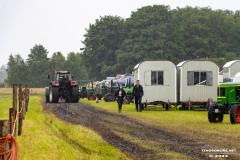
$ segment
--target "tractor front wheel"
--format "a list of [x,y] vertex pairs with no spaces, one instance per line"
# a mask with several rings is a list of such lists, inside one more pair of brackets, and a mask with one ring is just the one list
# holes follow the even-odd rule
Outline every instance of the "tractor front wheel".
[[222,114],[224,113],[221,113],[218,105],[217,104],[213,104],[209,107],[208,114],[208,119],[210,123],[222,123],[224,115]]
[[231,106],[230,113],[230,120],[232,124],[239,124],[240,122],[240,104],[235,105]]
[[115,101],[115,98],[113,94],[108,94],[104,96],[105,103],[106,102],[111,102]]

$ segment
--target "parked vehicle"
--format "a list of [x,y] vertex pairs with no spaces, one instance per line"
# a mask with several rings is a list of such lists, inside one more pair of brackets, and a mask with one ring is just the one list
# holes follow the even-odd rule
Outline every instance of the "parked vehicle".
[[224,115],[225,114],[230,114],[230,120],[232,124],[239,124],[240,122],[240,83],[238,82],[227,82],[218,85],[218,94],[217,103],[212,104],[209,108],[208,113],[208,119],[210,123],[220,123],[223,121]]
[[55,71],[50,74],[52,75],[48,75],[48,79],[52,79],[51,80],[49,84],[49,87],[46,87],[45,90],[46,102],[54,103],[58,103],[59,101],[59,99],[64,100],[67,102],[78,103],[80,97],[79,88],[76,80],[73,80],[73,75],[68,71]]

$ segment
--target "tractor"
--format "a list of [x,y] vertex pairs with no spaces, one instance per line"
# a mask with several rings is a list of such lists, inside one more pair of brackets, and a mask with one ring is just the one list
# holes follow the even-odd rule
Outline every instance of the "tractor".
[[51,103],[58,103],[60,98],[60,100],[65,100],[65,102],[74,103],[78,103],[80,98],[79,88],[76,80],[73,80],[73,75],[68,71],[53,71],[49,76],[48,74],[48,79],[51,79],[49,85],[50,86],[45,88],[46,103],[50,102]]
[[208,110],[208,119],[210,123],[221,123],[223,120],[224,114],[230,114],[230,120],[232,124],[239,124],[240,122],[240,83],[238,82],[225,82],[227,83],[222,83],[218,85],[218,94],[217,103],[211,105]]

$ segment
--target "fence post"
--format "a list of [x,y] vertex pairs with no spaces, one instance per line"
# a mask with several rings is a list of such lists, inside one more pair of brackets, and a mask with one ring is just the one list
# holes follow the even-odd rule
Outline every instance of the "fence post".
[[20,136],[22,132],[22,123],[24,111],[23,108],[25,106],[22,106],[23,97],[22,86],[20,83],[19,87],[19,91],[18,96],[19,94],[18,98],[19,96],[19,113],[20,111],[22,112],[20,113],[19,114],[18,123],[18,136]]
[[[16,118],[18,109],[17,108],[17,91],[18,87],[17,89],[18,85],[16,84],[14,84],[13,87],[13,113],[12,111],[13,116],[13,120],[11,122],[13,121],[13,126],[14,124],[14,122]],[[15,124],[15,128],[12,128],[11,132],[12,134],[13,129],[15,129],[14,134],[15,137],[18,137],[16,136],[17,134],[16,135],[17,128]]]

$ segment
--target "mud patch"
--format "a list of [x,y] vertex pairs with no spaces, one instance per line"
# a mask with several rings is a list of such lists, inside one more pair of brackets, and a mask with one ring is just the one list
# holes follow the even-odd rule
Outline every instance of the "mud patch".
[[[76,124],[84,126],[90,128],[100,135],[110,144],[120,149],[135,159],[167,159],[172,158],[160,153],[162,151],[166,152],[171,151],[177,152],[187,156],[191,159],[209,159],[209,157],[201,152],[201,149],[206,147],[205,143],[186,138],[174,133],[166,131],[160,128],[139,122],[135,119],[128,117],[123,114],[116,114],[97,109],[91,106],[84,104],[80,103],[76,104],[64,103],[58,104],[46,104],[44,109],[52,112],[60,118],[66,121]],[[144,147],[133,140],[124,138],[121,134],[140,140],[143,144],[150,147]]]

